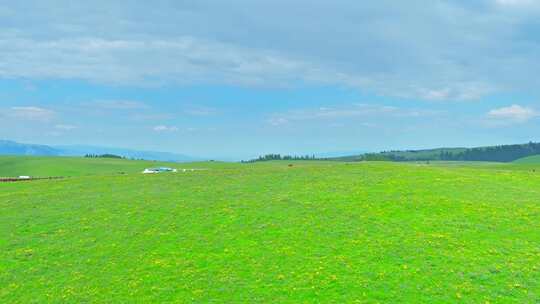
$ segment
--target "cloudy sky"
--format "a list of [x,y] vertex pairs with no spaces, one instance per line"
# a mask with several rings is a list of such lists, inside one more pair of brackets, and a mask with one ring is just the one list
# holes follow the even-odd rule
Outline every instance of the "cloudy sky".
[[408,1],[306,0],[210,0],[142,1],[0,1],[0,138],[41,144],[83,144],[169,151],[202,156],[242,158],[270,152],[291,153],[310,153],[452,146],[469,146],[540,141],[540,26],[540,0],[412,0]]

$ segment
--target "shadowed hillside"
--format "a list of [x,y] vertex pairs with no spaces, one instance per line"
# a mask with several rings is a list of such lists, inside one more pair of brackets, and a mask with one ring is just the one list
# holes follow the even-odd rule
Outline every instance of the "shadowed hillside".
[[334,160],[347,161],[401,161],[476,161],[499,162],[511,162],[526,157],[540,154],[540,143],[531,143],[525,144],[505,145],[470,148],[445,148],[421,150],[393,151],[386,151],[378,153],[370,153],[361,155],[333,158]]

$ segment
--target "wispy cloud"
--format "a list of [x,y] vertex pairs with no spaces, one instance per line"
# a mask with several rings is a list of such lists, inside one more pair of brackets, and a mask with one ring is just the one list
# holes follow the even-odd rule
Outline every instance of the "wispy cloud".
[[203,106],[192,106],[194,107],[190,107],[184,111],[186,114],[194,116],[208,116],[217,114],[218,110],[216,108]]
[[496,122],[503,123],[523,123],[528,121],[540,115],[537,111],[531,108],[515,104],[510,106],[490,110],[487,114],[488,118]]
[[405,97],[412,97],[416,96],[426,100],[435,101],[462,101],[477,100],[486,95],[496,90],[496,89],[487,85],[488,84],[470,82],[472,83],[453,83],[453,87],[448,87],[437,89],[421,88],[417,90],[417,93],[412,95],[402,94]]
[[54,126],[55,128],[56,129],[65,131],[69,131],[77,129],[78,127],[74,125],[62,124],[58,124]]
[[[102,0],[96,5],[109,13],[103,14],[83,2],[61,8],[45,0],[31,17],[14,13],[24,8],[15,1],[7,2],[0,10],[6,23],[0,36],[1,78],[75,79],[99,83],[144,86],[158,84],[207,84],[278,87],[301,84],[336,85],[374,91],[382,95],[401,96],[431,100],[457,100],[478,99],[493,92],[521,87],[538,88],[538,82],[531,72],[540,68],[538,57],[539,46],[533,28],[538,17],[528,8],[540,6],[533,0],[431,1],[414,0],[397,4],[384,1],[339,1],[331,4],[301,0],[279,6],[240,0],[219,4],[203,1],[197,5],[171,1],[167,6],[130,3],[128,9],[120,9],[115,5]],[[316,31],[304,25],[313,23],[312,15],[326,16],[316,21]],[[251,24],[249,36],[245,31],[245,23],[230,20],[245,20]],[[308,6],[311,12],[305,16],[294,13]],[[267,27],[278,19],[282,27]],[[527,7],[522,10],[510,10],[509,7]],[[201,24],[202,19],[213,20]],[[497,50],[486,56],[488,50]],[[146,22],[139,22],[144,15]],[[290,35],[282,32],[285,27]]]
[[[411,117],[419,117],[437,114],[437,112],[425,110],[411,109],[402,109],[397,107],[381,105],[359,104],[355,104],[350,106],[337,108],[335,107],[321,107],[317,109],[306,109],[290,111],[283,113],[276,113],[267,119],[268,124],[275,126],[285,125],[292,122],[307,121],[322,120],[333,121],[337,120],[361,118],[364,119],[371,119],[383,117],[394,117],[398,118]],[[367,126],[373,126],[372,122],[360,122],[360,125]]]
[[179,131],[179,128],[175,126],[160,125],[153,127],[153,129],[156,132],[174,132]]
[[275,117],[271,117],[267,119],[267,123],[273,126],[279,126],[284,125],[289,123],[290,119],[283,117],[277,116]]
[[[0,48],[5,50],[3,56],[10,56],[11,60],[4,62],[0,77],[15,77],[80,79],[98,82],[129,84],[148,84],[166,82],[194,83],[213,82],[232,83],[246,85],[285,85],[290,79],[291,75],[307,75],[318,73],[318,68],[310,63],[267,50],[253,50],[241,46],[187,36],[172,39],[160,40],[147,39],[143,40],[126,39],[122,40],[114,40],[99,38],[62,39],[45,41],[13,38],[3,39],[0,35]],[[60,59],[53,61],[42,61],[43,57]]]
[[505,6],[526,6],[534,4],[538,4],[537,1],[533,0],[495,0],[495,1],[498,5]]
[[8,113],[7,112],[8,116],[18,119],[21,119],[33,121],[46,122],[51,121],[55,117],[56,113],[52,110],[34,106],[25,106],[23,107],[11,107]]

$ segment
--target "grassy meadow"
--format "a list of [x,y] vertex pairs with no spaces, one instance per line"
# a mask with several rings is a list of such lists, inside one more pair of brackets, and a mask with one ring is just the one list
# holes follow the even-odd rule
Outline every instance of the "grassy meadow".
[[[70,157],[35,157],[13,156],[0,156],[0,177],[15,177],[23,175],[38,177],[60,176],[65,177],[118,174],[133,173],[140,173],[146,168],[165,166],[177,168],[197,168],[200,163],[173,163],[139,160],[133,160],[109,158],[92,158]],[[206,167],[210,164],[215,167],[231,166],[231,164],[215,162],[205,164]]]
[[0,184],[0,303],[396,303],[540,303],[540,171],[522,164],[412,163],[271,162],[250,164],[203,163],[174,165],[180,168],[208,168],[202,171],[153,175],[138,174],[149,163],[115,160],[114,164],[102,159],[47,159],[48,167],[34,164],[41,159],[0,158],[0,176],[25,174],[74,176],[66,179]]
[[536,156],[531,156],[522,158],[515,161],[514,162],[514,163],[521,164],[535,164],[540,165],[540,155],[534,155]]

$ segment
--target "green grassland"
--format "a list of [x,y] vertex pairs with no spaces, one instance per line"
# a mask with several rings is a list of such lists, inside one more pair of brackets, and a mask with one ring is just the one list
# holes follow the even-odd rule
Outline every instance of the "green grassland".
[[[161,162],[138,160],[132,160],[109,158],[92,158],[70,157],[32,157],[10,156],[0,156],[0,177],[14,177],[24,175],[38,177],[63,176],[68,177],[90,175],[106,175],[124,173],[138,173],[142,171],[146,168],[165,166],[176,168],[195,168],[201,164],[208,166],[203,163],[188,163],[190,164]],[[208,163],[215,167],[231,166],[229,164],[216,162]]]
[[533,155],[535,156],[531,156],[519,159],[515,161],[514,162],[514,163],[521,164],[540,164],[540,155]]
[[[299,303],[539,303],[540,296],[540,174],[526,169],[523,165],[419,163],[266,162],[255,164],[190,164],[210,170],[146,176],[138,173],[121,175],[111,174],[132,165],[90,172],[110,175],[72,177],[66,179],[0,184],[0,303]],[[137,163],[130,172],[140,171]]]
[[515,162],[509,163],[495,162],[465,161],[424,161],[422,162],[407,162],[410,164],[414,164],[418,166],[445,167],[443,168],[470,168],[472,169],[496,171],[498,170],[511,171],[526,171],[535,172],[540,170],[540,163],[529,163]]

